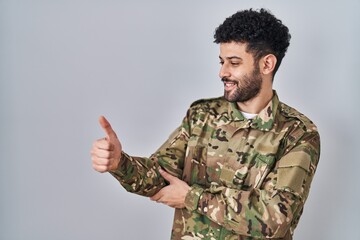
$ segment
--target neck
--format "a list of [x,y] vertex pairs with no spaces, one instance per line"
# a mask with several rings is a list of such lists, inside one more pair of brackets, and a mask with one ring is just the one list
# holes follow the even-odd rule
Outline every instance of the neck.
[[255,97],[245,102],[237,102],[237,104],[241,112],[242,111],[248,113],[254,114],[258,114],[261,110],[265,108],[265,107],[271,100],[273,96],[273,92],[271,88],[270,88],[266,91],[260,91],[260,93]]

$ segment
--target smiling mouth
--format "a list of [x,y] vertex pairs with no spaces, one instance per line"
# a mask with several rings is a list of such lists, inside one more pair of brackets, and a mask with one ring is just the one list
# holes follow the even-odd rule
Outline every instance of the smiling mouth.
[[226,79],[222,80],[224,84],[224,87],[226,91],[229,91],[233,89],[237,86],[237,82],[236,81],[228,80],[224,80]]

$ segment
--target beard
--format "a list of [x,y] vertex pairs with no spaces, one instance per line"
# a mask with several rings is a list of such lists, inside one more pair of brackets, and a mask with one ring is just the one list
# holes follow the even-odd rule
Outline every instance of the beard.
[[226,78],[221,78],[224,83],[228,82],[236,84],[236,88],[230,91],[224,90],[224,97],[227,101],[232,102],[245,102],[257,96],[259,93],[261,89],[262,83],[262,79],[258,68],[257,68],[252,72],[251,76],[245,75],[238,81],[230,80]]

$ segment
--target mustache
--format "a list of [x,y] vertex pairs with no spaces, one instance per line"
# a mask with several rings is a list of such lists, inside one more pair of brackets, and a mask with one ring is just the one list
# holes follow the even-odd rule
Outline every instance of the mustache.
[[221,79],[222,82],[227,83],[231,83],[238,84],[238,81],[228,79],[228,78],[225,77]]

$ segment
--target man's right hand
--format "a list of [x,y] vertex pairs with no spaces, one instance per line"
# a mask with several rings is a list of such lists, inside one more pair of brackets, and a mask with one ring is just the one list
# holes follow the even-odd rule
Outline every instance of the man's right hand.
[[110,124],[104,116],[99,117],[99,123],[106,133],[106,137],[101,139],[96,140],[93,144],[91,151],[91,156],[93,167],[95,170],[102,173],[107,171],[116,170],[119,164],[121,156],[122,146]]

